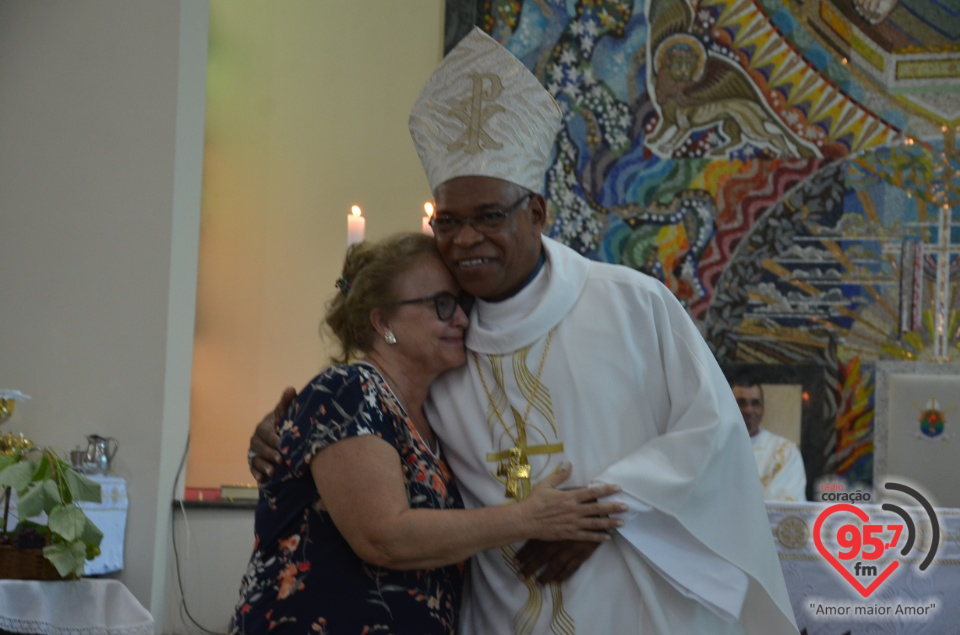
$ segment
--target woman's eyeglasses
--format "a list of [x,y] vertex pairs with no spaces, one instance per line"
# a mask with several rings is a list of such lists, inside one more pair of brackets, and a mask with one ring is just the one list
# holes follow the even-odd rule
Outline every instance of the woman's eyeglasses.
[[469,313],[473,300],[472,296],[463,293],[459,297],[447,291],[442,291],[429,296],[399,301],[395,304],[399,305],[432,302],[435,308],[437,316],[441,321],[449,321],[454,315],[459,304],[464,309],[465,313]]

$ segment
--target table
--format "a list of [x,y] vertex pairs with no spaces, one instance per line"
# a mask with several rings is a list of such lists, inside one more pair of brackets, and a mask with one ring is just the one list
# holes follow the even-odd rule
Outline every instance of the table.
[[[84,575],[94,575],[121,571],[124,565],[125,528],[128,508],[126,481],[122,477],[107,475],[85,475],[101,485],[101,503],[79,502],[79,506],[95,525],[103,532],[104,536],[100,546],[102,552],[94,559],[85,562]],[[14,494],[10,511],[10,527],[16,526],[17,518],[16,498]]]
[[[960,633],[960,509],[935,508],[940,530],[940,540],[935,558],[925,571],[918,570],[931,546],[931,526],[925,511],[918,507],[899,506],[916,522],[915,547],[905,556],[900,555],[906,532],[895,549],[886,549],[882,558],[870,562],[883,571],[893,559],[901,563],[886,580],[865,598],[836,570],[816,548],[812,533],[819,514],[835,503],[782,503],[767,502],[767,511],[798,626],[809,635],[882,635],[886,634],[941,635]],[[822,542],[830,549],[836,549],[836,534],[840,526],[856,520],[852,514],[830,516],[821,531]],[[856,504],[868,515],[870,524],[905,524],[901,517],[883,510],[880,505]],[[925,615],[895,614],[899,606],[904,612],[919,607]],[[885,615],[876,614],[885,610],[889,612]]]
[[82,579],[74,581],[38,581],[0,580],[0,631],[46,635],[154,635],[154,619],[120,581],[109,579]]

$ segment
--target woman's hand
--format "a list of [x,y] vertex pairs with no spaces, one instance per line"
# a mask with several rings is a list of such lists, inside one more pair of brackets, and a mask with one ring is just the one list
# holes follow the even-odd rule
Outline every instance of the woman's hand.
[[572,474],[572,466],[568,464],[564,469],[550,476],[534,487],[529,496],[520,503],[524,518],[530,525],[529,535],[542,540],[572,540],[602,542],[610,538],[609,531],[622,526],[624,521],[609,515],[627,511],[627,506],[621,503],[601,502],[601,498],[612,495],[620,491],[617,485],[604,485],[566,490],[556,489]]

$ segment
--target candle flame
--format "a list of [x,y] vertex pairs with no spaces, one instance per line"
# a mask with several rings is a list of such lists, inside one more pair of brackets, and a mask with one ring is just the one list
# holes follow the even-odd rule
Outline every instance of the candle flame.
[[357,205],[353,205],[351,208],[351,212],[354,217],[360,217],[361,215],[361,208]]
[[428,217],[432,217],[435,210],[434,205],[430,202],[425,202],[423,207],[425,213]]

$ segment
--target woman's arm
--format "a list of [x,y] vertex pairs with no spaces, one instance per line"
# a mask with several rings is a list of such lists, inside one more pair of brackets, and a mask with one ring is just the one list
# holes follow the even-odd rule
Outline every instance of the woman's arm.
[[477,552],[532,538],[547,540],[585,540],[600,542],[610,538],[606,531],[621,526],[621,521],[607,516],[626,510],[622,504],[597,502],[599,498],[615,493],[619,488],[612,485],[565,490],[555,488],[570,475],[571,467],[550,477],[533,489],[529,497],[520,503],[472,510],[411,509],[408,504],[399,456],[390,444],[374,436],[346,438],[323,449],[311,460],[311,470],[323,503],[338,529],[360,558],[374,565],[403,570],[440,567],[465,560]]

